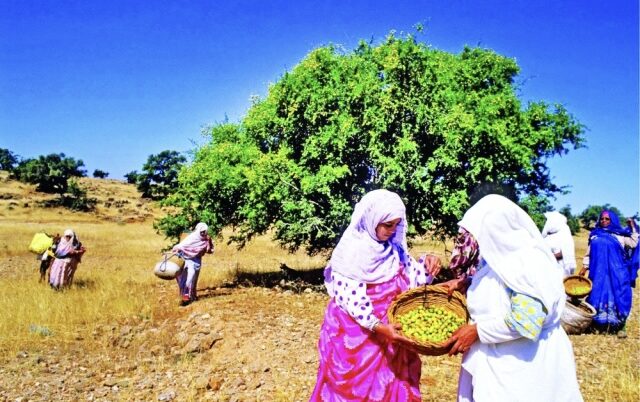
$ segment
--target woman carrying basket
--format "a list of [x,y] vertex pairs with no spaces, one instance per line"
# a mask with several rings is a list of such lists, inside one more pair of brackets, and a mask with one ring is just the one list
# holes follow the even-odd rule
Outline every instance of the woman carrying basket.
[[[464,352],[459,380],[458,401],[537,401],[583,401],[577,381],[573,351],[569,339],[559,323],[566,299],[562,282],[563,273],[557,268],[555,259],[531,218],[518,206],[506,198],[498,195],[487,195],[467,211],[459,224],[476,244],[477,269],[467,290],[467,303],[471,321],[457,330],[446,343],[451,346],[450,355]],[[452,292],[455,287],[464,289],[465,281],[454,280],[447,283]]]
[[66,287],[70,287],[73,281],[74,275],[82,256],[86,250],[82,245],[75,233],[72,229],[67,229],[55,248],[54,254],[55,258],[51,265],[49,280],[49,284],[53,289],[58,290]]
[[178,284],[181,300],[181,305],[186,305],[197,299],[197,283],[201,266],[201,259],[204,254],[213,252],[213,245],[211,237],[208,234],[208,226],[201,222],[196,225],[195,230],[191,233],[183,240],[172,248],[172,252],[176,253],[185,260],[184,268],[176,278]]
[[395,401],[420,401],[419,385],[421,366],[419,356],[407,347],[412,342],[399,334],[396,328],[388,324],[387,309],[395,296],[408,289],[422,285],[440,270],[439,261],[436,257],[428,257],[422,265],[409,256],[406,240],[405,206],[398,195],[386,190],[375,190],[366,194],[355,207],[350,223],[333,252],[329,263],[325,270],[325,285],[331,298],[326,310],[318,344],[319,354],[319,366],[316,386],[311,396],[310,401],[358,400]]

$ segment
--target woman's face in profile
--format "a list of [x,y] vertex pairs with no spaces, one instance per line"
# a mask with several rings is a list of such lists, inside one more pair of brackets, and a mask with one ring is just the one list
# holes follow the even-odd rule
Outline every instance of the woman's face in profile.
[[390,221],[383,222],[379,223],[376,227],[376,236],[379,241],[383,242],[388,240],[396,231],[397,227],[401,220],[401,218],[397,218]]

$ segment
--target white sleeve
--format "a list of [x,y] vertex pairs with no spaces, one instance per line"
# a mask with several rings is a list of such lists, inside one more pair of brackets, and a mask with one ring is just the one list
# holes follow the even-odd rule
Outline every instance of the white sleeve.
[[374,315],[372,302],[367,294],[367,287],[366,283],[347,278],[337,272],[333,272],[334,277],[333,281],[334,299],[337,305],[348,314],[360,325],[372,331],[375,325],[380,322],[380,319]]
[[489,344],[496,343],[500,343],[514,340],[522,337],[522,335],[518,332],[509,328],[504,319],[494,319],[492,320],[483,321],[477,323],[477,330],[479,339],[481,343]]

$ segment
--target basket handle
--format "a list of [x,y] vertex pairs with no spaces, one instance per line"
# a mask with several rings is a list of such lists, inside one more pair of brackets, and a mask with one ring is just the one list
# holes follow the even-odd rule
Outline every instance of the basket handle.
[[422,286],[424,287],[423,296],[423,301],[422,305],[426,310],[427,306],[427,285],[426,283]]
[[178,254],[173,252],[169,253],[164,252],[163,255],[163,263],[160,268],[161,273],[162,272],[165,272],[167,268],[166,266],[166,262],[172,257]]

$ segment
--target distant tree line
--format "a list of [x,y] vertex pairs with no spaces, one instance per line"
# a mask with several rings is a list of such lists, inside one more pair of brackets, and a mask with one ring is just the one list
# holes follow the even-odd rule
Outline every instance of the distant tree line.
[[[22,182],[36,185],[36,191],[60,195],[59,200],[48,205],[53,206],[63,206],[73,210],[88,211],[94,209],[96,203],[96,199],[88,197],[86,190],[78,184],[77,178],[87,176],[83,161],[68,157],[63,153],[44,155],[33,158],[22,158],[8,149],[0,148],[0,170],[8,171],[11,177]],[[178,172],[186,161],[186,157],[176,151],[166,150],[156,155],[150,155],[142,168],[142,174],[135,171],[128,173],[125,177],[128,183],[135,184],[138,190],[142,193],[142,197],[158,200],[164,199],[177,188],[177,182]],[[93,172],[93,177],[103,179],[108,177],[109,173],[96,168]]]
[[96,199],[87,196],[87,191],[78,184],[76,178],[85,177],[84,162],[67,156],[63,153],[44,155],[34,158],[22,159],[11,151],[3,148],[0,152],[0,165],[2,169],[9,171],[11,177],[23,182],[36,185],[36,191],[59,195],[58,200],[47,204],[51,206],[62,206],[73,210],[88,211],[93,210],[96,204]]

